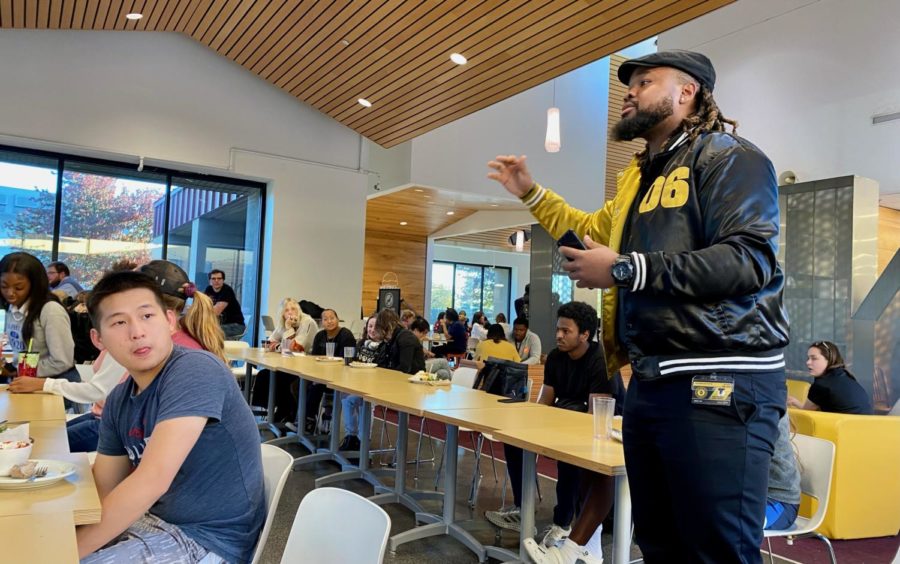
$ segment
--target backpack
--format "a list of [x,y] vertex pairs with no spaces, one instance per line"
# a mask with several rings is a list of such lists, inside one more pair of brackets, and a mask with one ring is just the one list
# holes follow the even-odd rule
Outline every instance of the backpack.
[[485,365],[478,374],[474,385],[474,389],[480,389],[488,393],[513,398],[526,399],[528,376],[527,365],[520,363],[490,357],[484,361]]

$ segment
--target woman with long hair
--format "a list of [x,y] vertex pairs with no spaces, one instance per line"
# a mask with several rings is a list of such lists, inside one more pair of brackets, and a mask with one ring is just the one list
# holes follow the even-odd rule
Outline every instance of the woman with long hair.
[[313,341],[318,329],[317,325],[314,319],[303,311],[297,301],[287,296],[282,302],[281,313],[275,330],[267,341],[267,348],[271,351],[275,351],[282,343],[283,339],[291,339],[291,352],[307,352],[311,350]]
[[388,309],[384,309],[376,315],[375,332],[387,348],[380,366],[409,374],[413,374],[425,369],[424,351],[418,338],[409,330],[402,326],[395,311]]
[[803,404],[795,397],[788,397],[788,406],[810,410],[819,410],[827,412],[873,415],[872,403],[868,394],[846,368],[843,358],[836,344],[829,341],[816,341],[808,348],[807,367],[814,381],[808,392],[808,398]]
[[[79,383],[80,377],[74,367],[74,346],[69,315],[56,297],[50,292],[47,274],[41,262],[34,256],[24,252],[13,252],[0,259],[0,305],[7,310],[5,331],[9,346],[14,351],[17,362],[22,353],[38,354],[35,376],[39,378],[59,378]],[[15,362],[3,366],[1,376],[9,378],[20,376]]]

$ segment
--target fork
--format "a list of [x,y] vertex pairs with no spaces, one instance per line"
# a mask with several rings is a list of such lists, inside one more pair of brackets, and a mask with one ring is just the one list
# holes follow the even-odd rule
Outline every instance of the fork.
[[46,476],[49,471],[49,466],[37,466],[34,473],[27,481],[32,482],[37,478],[42,478]]

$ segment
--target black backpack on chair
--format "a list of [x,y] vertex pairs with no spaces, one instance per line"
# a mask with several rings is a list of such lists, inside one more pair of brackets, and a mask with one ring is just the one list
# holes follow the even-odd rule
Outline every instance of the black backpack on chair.
[[528,370],[526,364],[490,357],[484,361],[484,366],[477,376],[474,387],[492,394],[504,396],[510,398],[527,399]]

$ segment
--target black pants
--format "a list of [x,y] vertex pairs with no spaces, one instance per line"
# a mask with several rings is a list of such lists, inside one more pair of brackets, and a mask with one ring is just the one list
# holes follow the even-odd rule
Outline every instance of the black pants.
[[[567,529],[571,524],[580,508],[586,493],[582,478],[584,470],[578,467],[557,460],[557,468],[558,474],[556,486],[557,503],[553,512],[553,523]],[[522,485],[522,449],[504,444],[504,451],[510,483],[513,493],[515,507],[521,507]]]
[[[292,389],[298,379],[284,373],[276,372],[275,381],[275,407],[274,422],[295,422],[297,415],[297,399]],[[270,370],[260,370],[256,377],[252,392],[251,405],[268,408],[268,395],[270,375]]]
[[786,392],[784,371],[747,374],[726,374],[734,378],[734,390],[730,406],[697,405],[691,402],[691,374],[647,382],[632,378],[627,392],[623,427],[624,449],[631,494],[636,538],[646,562],[736,563],[759,563],[770,461],[778,431],[778,421],[785,410]]

